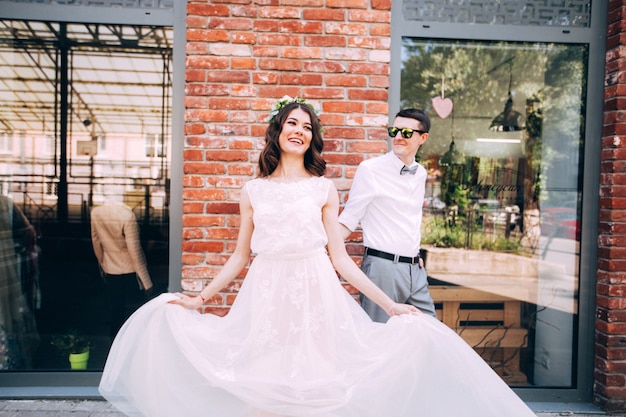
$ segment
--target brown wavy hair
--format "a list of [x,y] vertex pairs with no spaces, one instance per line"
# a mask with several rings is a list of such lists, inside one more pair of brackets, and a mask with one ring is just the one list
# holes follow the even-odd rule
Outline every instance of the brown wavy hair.
[[311,120],[312,134],[312,139],[309,147],[304,156],[304,163],[306,171],[315,176],[321,176],[325,173],[326,163],[322,156],[323,144],[323,140],[321,132],[321,125],[318,117],[312,108],[307,103],[291,102],[283,107],[270,121],[265,136],[265,146],[260,155],[259,160],[260,177],[266,177],[272,174],[276,168],[280,160],[281,152],[279,144],[279,136],[282,131],[282,127],[293,110],[299,108],[308,114]]

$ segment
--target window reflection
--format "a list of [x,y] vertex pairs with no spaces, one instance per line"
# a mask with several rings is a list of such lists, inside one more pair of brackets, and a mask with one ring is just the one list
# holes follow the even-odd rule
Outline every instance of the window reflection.
[[511,386],[574,387],[573,373],[574,331],[578,292],[578,262],[580,235],[580,157],[583,144],[586,60],[586,46],[569,44],[455,41],[403,38],[401,84],[401,107],[428,108],[433,121],[429,140],[422,146],[416,158],[428,171],[422,241],[433,297],[437,303],[439,318],[461,334]]
[[[169,206],[172,32],[172,28],[162,27],[0,20],[0,63],[5,75],[0,86],[0,100],[4,103],[0,133],[0,208],[11,207],[14,213],[21,212],[34,237],[29,245],[9,244],[19,235],[5,231],[8,215],[2,210],[2,236],[0,304],[0,369],[10,371],[70,371],[69,354],[91,347],[86,370],[101,371],[117,326],[112,319],[107,280],[134,272],[127,264],[132,260],[120,258],[119,265],[103,262],[108,275],[103,275],[92,242],[91,214],[93,209],[114,201],[124,208],[128,223],[133,225],[138,244],[135,252],[142,254],[153,287],[151,293],[139,292],[139,283],[135,280],[137,298],[124,303],[124,316],[148,298],[167,289]],[[112,214],[100,224],[110,223]]]
[[35,309],[40,307],[39,268],[39,249],[34,228],[19,208],[10,198],[0,195],[0,370],[30,369],[33,365],[33,357],[39,345],[39,337],[35,317]]

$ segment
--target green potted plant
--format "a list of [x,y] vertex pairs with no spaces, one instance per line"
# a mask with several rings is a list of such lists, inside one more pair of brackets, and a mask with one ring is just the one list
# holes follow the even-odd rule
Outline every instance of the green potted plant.
[[92,344],[89,338],[81,335],[77,330],[73,329],[63,334],[57,335],[52,338],[51,344],[61,351],[63,353],[68,354],[71,369],[86,369],[90,351]]

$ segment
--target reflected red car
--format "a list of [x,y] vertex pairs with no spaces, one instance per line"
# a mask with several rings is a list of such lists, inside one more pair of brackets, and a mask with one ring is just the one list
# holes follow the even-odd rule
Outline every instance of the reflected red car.
[[541,225],[542,235],[565,238],[569,239],[580,240],[580,220],[579,220],[575,209],[554,207],[541,209]]

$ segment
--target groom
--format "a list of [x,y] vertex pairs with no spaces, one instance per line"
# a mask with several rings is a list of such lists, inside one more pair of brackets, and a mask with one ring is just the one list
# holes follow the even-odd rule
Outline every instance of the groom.
[[[357,169],[345,207],[338,220],[343,225],[344,240],[361,224],[365,251],[361,267],[364,273],[394,301],[413,305],[422,311],[436,317],[434,305],[428,289],[427,275],[422,260],[419,256],[420,250],[422,211],[425,190],[426,170],[414,160],[420,146],[429,138],[430,120],[427,114],[421,110],[409,108],[396,113],[392,126],[388,128],[392,150],[384,155],[363,161]],[[374,321],[386,322],[389,317],[386,312],[369,299],[361,295],[361,306]]]

